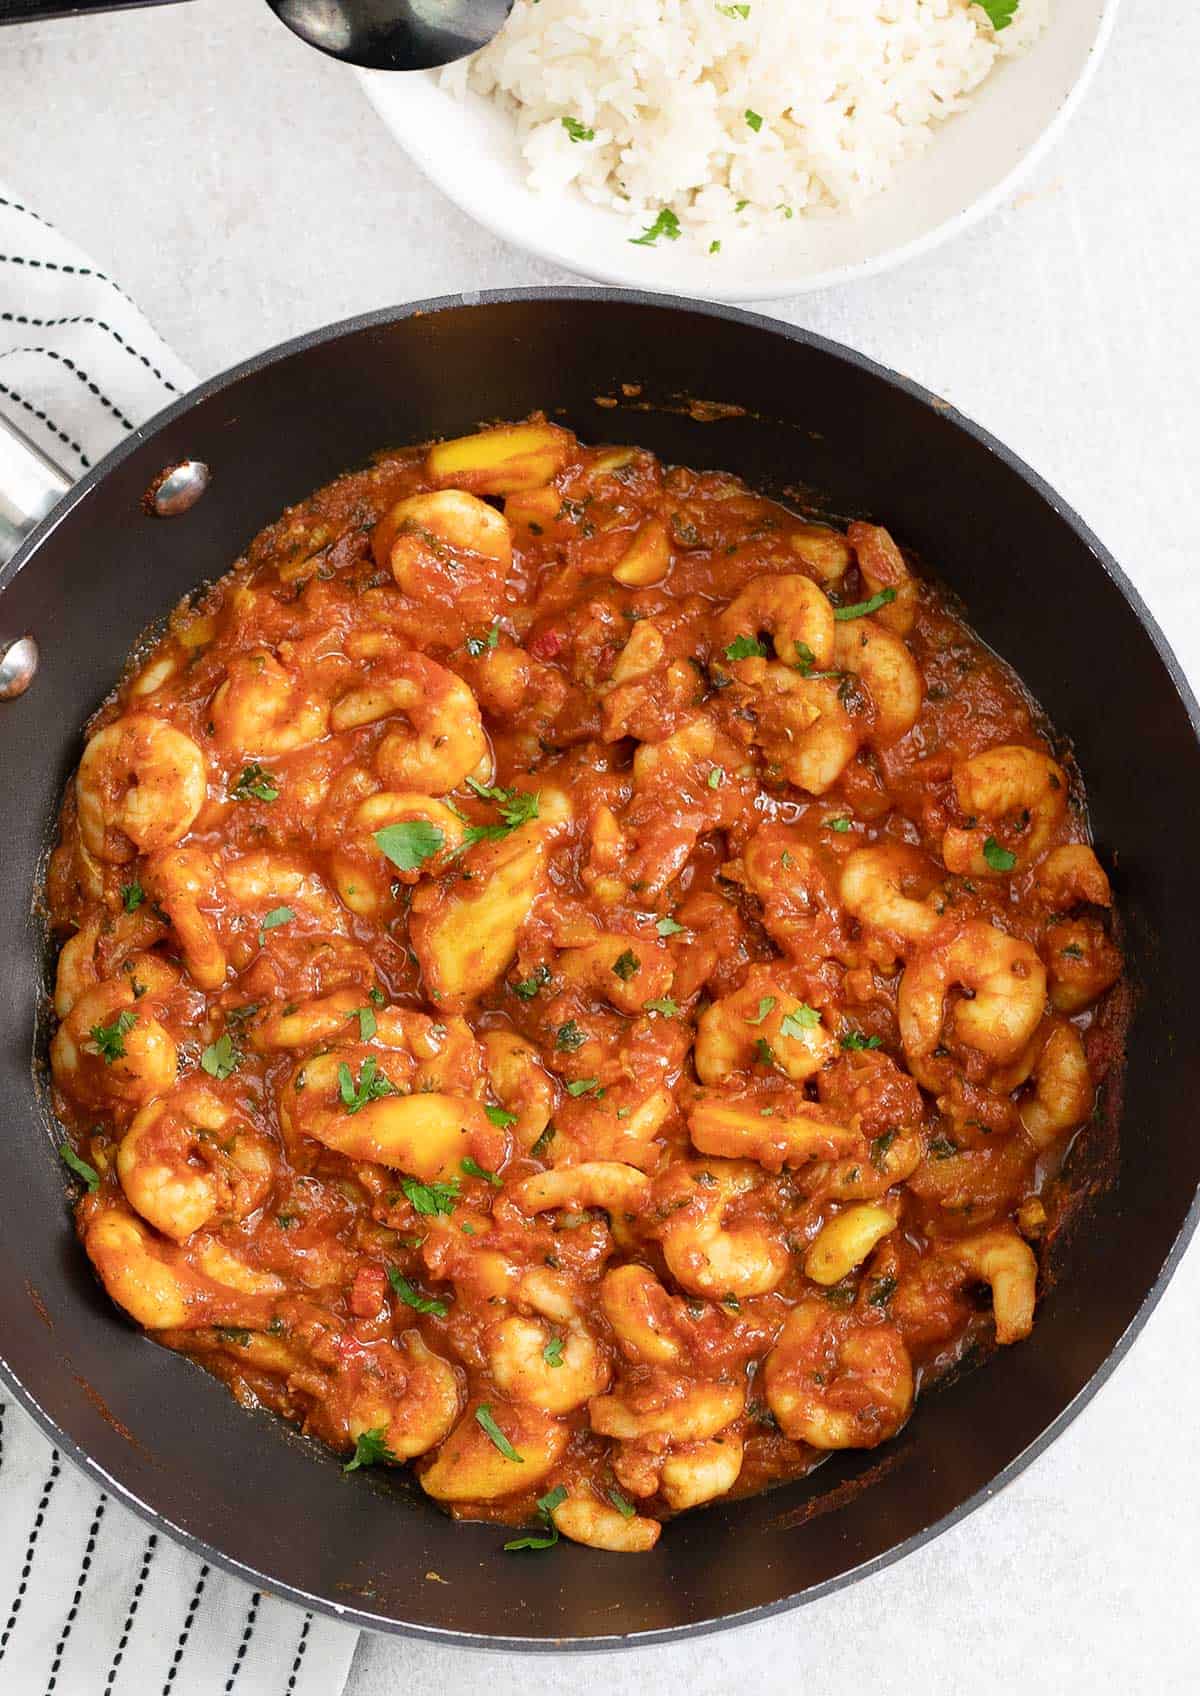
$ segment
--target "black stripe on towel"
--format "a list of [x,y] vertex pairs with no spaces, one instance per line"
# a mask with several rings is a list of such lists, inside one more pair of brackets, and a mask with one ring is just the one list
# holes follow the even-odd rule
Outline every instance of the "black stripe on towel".
[[290,1696],[294,1692],[301,1667],[304,1658],[313,1617],[312,1613],[305,1613],[302,1624],[294,1658],[287,1683],[285,1696]]
[[56,1448],[51,1453],[51,1467],[44,1486],[29,1536],[26,1553],[17,1591],[12,1603],[7,1623],[0,1637],[0,1660],[4,1656],[24,1599],[33,1565],[38,1538],[43,1525],[51,1494],[61,1471],[60,1458]]
[[152,1561],[158,1542],[157,1534],[150,1533],[144,1550],[142,1563],[132,1595],[122,1630],[105,1683],[105,1691],[112,1691],[133,1627]]
[[7,348],[0,357],[7,357],[18,354],[40,355],[46,357],[70,371],[128,431],[132,431],[137,427],[103,392],[87,373],[70,358],[54,349],[38,346]]
[[91,1566],[97,1538],[107,1502],[107,1496],[102,1492],[98,1499],[95,1514],[90,1527],[74,1594],[56,1646],[46,1688],[46,1696],[51,1696],[55,1689],[67,1641],[76,1618]]
[[179,393],[178,388],[155,366],[151,360],[128,342],[117,330],[102,319],[89,315],[75,315],[46,319],[5,311],[0,313],[0,322],[13,323],[28,327],[45,328],[70,327],[80,325],[96,327],[109,335],[128,353],[135,358],[171,393]]
[[260,1592],[255,1591],[251,1597],[245,1625],[230,1673],[224,1687],[225,1696],[232,1693],[253,1635],[260,1603],[262,1598]]
[[91,462],[80,444],[63,430],[43,411],[13,389],[0,382],[0,394],[21,406],[49,430],[78,457],[84,470],[90,469]]
[[206,1563],[201,1565],[186,1617],[172,1659],[163,1688],[163,1696],[167,1696],[176,1678],[203,1594],[210,1569]]

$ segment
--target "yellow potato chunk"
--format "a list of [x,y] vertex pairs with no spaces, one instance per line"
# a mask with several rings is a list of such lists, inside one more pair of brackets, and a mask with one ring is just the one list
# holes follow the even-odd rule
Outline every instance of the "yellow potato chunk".
[[[445,1442],[430,1467],[420,1475],[424,1490],[438,1501],[451,1502],[493,1500],[538,1486],[548,1475],[566,1448],[570,1428],[534,1407],[497,1401],[472,1405]],[[500,1435],[499,1445],[484,1420],[495,1426]],[[503,1446],[509,1446],[518,1458],[510,1458]]]
[[505,495],[538,488],[548,483],[566,462],[572,450],[571,434],[551,424],[533,422],[489,429],[476,434],[435,444],[429,451],[425,465],[431,478],[443,485],[451,484],[475,494]]

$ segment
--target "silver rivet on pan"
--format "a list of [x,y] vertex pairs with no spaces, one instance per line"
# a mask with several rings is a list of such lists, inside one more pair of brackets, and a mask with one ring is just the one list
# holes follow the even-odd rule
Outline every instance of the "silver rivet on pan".
[[167,518],[176,516],[189,510],[208,489],[211,479],[210,469],[205,462],[193,460],[185,460],[166,470],[148,492],[147,505],[155,516]]
[[37,644],[32,636],[25,636],[11,643],[0,656],[0,701],[15,699],[24,693],[32,682],[37,670],[39,655]]

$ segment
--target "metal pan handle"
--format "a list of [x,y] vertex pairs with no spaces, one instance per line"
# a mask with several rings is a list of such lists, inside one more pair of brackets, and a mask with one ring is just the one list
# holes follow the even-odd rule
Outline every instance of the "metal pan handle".
[[[73,479],[0,414],[0,566],[7,562],[36,524],[54,508],[70,488]],[[0,626],[0,703],[23,694],[33,679],[39,657],[33,635],[8,633]]]

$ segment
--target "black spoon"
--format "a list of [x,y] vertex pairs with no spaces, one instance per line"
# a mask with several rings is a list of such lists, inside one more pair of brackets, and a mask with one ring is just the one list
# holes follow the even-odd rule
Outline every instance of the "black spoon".
[[266,0],[279,19],[306,43],[340,60],[369,68],[398,71],[420,70],[441,66],[477,51],[493,38],[508,16],[513,0]]

